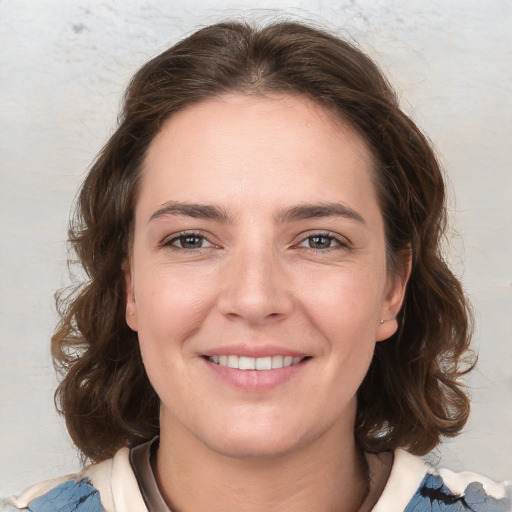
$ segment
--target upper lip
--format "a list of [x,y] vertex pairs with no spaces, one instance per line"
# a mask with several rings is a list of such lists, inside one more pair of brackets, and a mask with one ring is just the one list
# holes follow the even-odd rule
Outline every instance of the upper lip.
[[288,348],[268,345],[261,345],[257,346],[251,345],[236,345],[234,346],[223,346],[210,349],[202,353],[202,355],[208,357],[224,355],[234,355],[255,358],[269,357],[278,355],[285,356],[300,357],[302,358],[308,355],[300,351]]

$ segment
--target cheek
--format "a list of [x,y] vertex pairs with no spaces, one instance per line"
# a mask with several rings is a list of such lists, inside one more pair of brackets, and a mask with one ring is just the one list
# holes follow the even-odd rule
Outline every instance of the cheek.
[[324,326],[331,334],[340,332],[340,330],[347,332],[355,330],[364,336],[364,332],[373,332],[377,326],[379,314],[383,301],[385,282],[385,273],[376,273],[371,266],[367,268],[335,268],[328,272],[311,273],[306,284],[301,286],[302,302],[306,310],[310,312],[311,320],[317,319],[317,323]]
[[183,382],[187,382],[187,365],[194,356],[193,346],[190,341],[201,327],[208,312],[211,301],[211,289],[200,287],[197,281],[182,273],[159,270],[155,272],[144,272],[136,284],[136,297],[138,321],[138,336],[142,357],[149,379],[163,403],[175,403],[177,390],[182,388]]
[[199,328],[213,300],[212,291],[212,286],[204,286],[204,280],[196,275],[181,271],[177,272],[161,268],[151,272],[143,272],[135,284],[135,297],[137,308],[139,338],[142,344],[159,344],[180,343]]
[[332,376],[332,383],[335,389],[355,392],[364,378],[372,359],[377,338],[378,322],[385,280],[373,272],[358,271],[354,270],[345,272],[338,268],[339,272],[332,273],[329,280],[323,281],[317,275],[316,284],[313,291],[303,295],[304,310],[307,314],[309,326],[322,335],[324,350],[328,352],[327,373]]

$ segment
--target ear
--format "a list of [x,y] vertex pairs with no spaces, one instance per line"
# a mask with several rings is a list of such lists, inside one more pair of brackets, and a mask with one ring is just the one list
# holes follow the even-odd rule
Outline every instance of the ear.
[[123,261],[122,268],[123,272],[125,281],[125,300],[126,304],[125,313],[125,318],[128,325],[133,331],[137,331],[138,329],[137,309],[135,299],[134,289],[133,282],[133,273],[130,261]]
[[377,333],[376,341],[382,341],[387,339],[393,335],[398,329],[398,325],[397,316],[402,306],[405,296],[407,284],[411,273],[412,263],[412,249],[409,247],[397,255],[396,269],[388,277],[386,293],[382,306]]

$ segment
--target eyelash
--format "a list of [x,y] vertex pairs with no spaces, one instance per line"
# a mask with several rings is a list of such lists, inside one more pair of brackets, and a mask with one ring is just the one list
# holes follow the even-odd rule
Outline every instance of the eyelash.
[[[331,232],[312,232],[302,239],[296,246],[310,251],[319,252],[328,252],[338,250],[343,250],[350,249],[351,246],[347,239],[336,234]],[[323,238],[327,239],[331,243],[336,241],[336,245],[325,248],[315,248],[301,245],[305,243],[315,238]]]
[[[350,244],[345,238],[331,232],[313,232],[302,238],[299,243],[293,246],[317,253],[320,252],[329,252],[335,250],[350,249]],[[175,244],[181,240],[182,242],[188,238],[197,238],[201,243],[205,242],[209,243],[212,247],[220,247],[215,244],[206,236],[200,232],[192,231],[185,231],[173,234],[170,238],[166,238],[161,244],[161,246],[169,249],[190,252],[196,252],[202,249],[206,249],[210,247],[196,247],[194,248],[180,247]],[[323,248],[316,248],[301,245],[315,238],[322,238],[327,239],[329,243],[336,242],[336,245]]]
[[210,246],[218,247],[203,234],[199,232],[191,231],[185,231],[176,233],[169,237],[165,239],[161,244],[161,246],[166,248],[183,251],[192,252],[196,252],[199,250],[207,248],[208,247],[188,248],[184,247],[180,247],[175,244],[177,242],[181,239],[182,240],[189,238],[196,238],[203,242],[205,241],[212,245]]

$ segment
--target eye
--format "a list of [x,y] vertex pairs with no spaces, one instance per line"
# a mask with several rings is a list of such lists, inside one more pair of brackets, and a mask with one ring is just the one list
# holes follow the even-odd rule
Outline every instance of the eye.
[[205,237],[199,234],[195,233],[180,233],[169,238],[164,241],[162,245],[168,247],[188,250],[201,249],[214,246]]
[[297,245],[300,247],[304,247],[309,249],[318,250],[324,250],[333,249],[337,247],[344,247],[349,244],[343,242],[337,237],[331,234],[325,233],[316,233],[310,235]]

